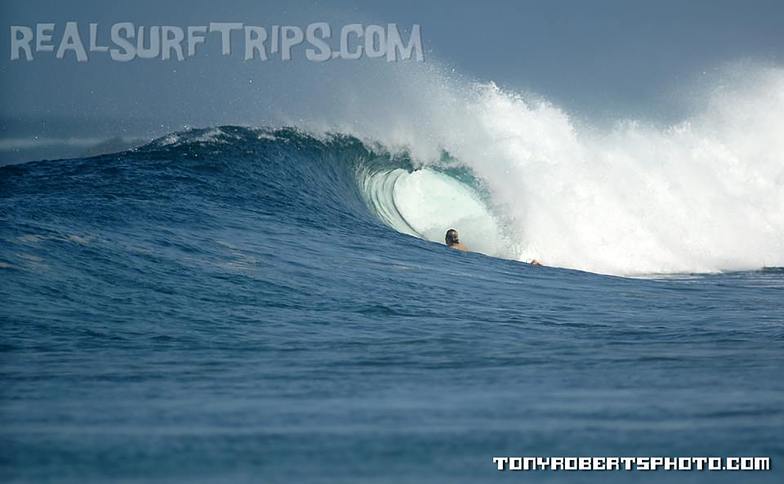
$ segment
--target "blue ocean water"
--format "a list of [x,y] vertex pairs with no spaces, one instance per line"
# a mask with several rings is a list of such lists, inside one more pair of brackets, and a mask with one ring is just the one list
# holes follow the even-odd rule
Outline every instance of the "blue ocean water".
[[[392,229],[364,193],[357,174],[391,169],[414,170],[410,161],[346,136],[314,137],[293,129],[265,130],[227,127],[174,134],[135,150],[92,158],[35,162],[0,168],[0,476],[5,481],[102,482],[106,480],[304,482],[466,482],[575,481],[780,482],[784,441],[784,270],[773,268],[742,272],[626,278],[548,267],[457,251]],[[498,473],[491,457],[504,455],[771,456],[773,472]]]

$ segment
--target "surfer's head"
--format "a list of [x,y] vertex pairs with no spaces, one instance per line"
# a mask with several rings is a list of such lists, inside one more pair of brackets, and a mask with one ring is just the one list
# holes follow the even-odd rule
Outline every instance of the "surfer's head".
[[457,230],[453,229],[449,229],[446,233],[445,238],[445,242],[447,246],[452,246],[460,243],[458,234]]

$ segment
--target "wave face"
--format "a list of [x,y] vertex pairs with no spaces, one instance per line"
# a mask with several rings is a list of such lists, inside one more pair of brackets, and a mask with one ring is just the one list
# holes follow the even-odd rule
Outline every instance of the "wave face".
[[[719,139],[699,135],[699,129],[688,123],[662,131],[628,124],[602,136],[581,137],[565,114],[545,102],[536,105],[491,86],[480,86],[472,99],[473,118],[482,121],[474,137],[439,144],[440,149],[429,153],[414,144],[383,143],[342,134],[312,135],[294,128],[258,129],[227,126],[174,133],[122,154],[44,165],[37,163],[7,168],[24,173],[40,166],[70,175],[89,170],[129,171],[134,177],[119,187],[107,185],[113,194],[153,190],[176,166],[190,182],[207,189],[193,197],[230,197],[253,205],[258,213],[287,225],[352,232],[356,238],[376,237],[383,224],[403,234],[442,244],[446,229],[458,228],[464,243],[479,253],[515,260],[541,259],[548,265],[621,275],[701,273],[784,266],[784,168],[781,141],[760,139],[766,134],[761,126],[747,134],[731,132]],[[54,175],[41,182],[37,177],[22,178],[40,186],[34,190],[57,189]],[[758,122],[766,126],[776,120],[766,119]]]
[[[275,201],[286,200],[287,205],[296,200],[290,223],[308,221],[306,229],[317,227],[333,229],[339,227],[352,231],[359,237],[371,226],[378,228],[382,223],[404,234],[441,243],[447,228],[460,227],[466,235],[463,240],[477,251],[493,256],[510,256],[512,243],[503,233],[503,227],[491,208],[492,201],[478,180],[464,169],[446,166],[460,164],[455,159],[442,166],[415,168],[409,154],[405,151],[390,153],[387,148],[376,143],[365,143],[352,136],[331,134],[316,137],[292,128],[278,129],[252,129],[236,127],[221,127],[170,134],[134,151],[134,156],[150,156],[171,159],[184,156],[194,159],[206,157],[228,159],[245,169],[250,180],[264,180],[265,200],[259,200],[261,207],[280,207]],[[327,218],[324,222],[318,223],[310,217]]]
[[[150,156],[171,159],[185,156],[194,159],[210,157],[233,160],[238,166],[249,170],[248,177],[264,181],[265,199],[259,201],[263,207],[278,207],[270,199],[291,201],[303,199],[293,208],[296,213],[328,218],[325,226],[346,228],[355,232],[358,238],[369,225],[379,226],[381,222],[401,233],[442,244],[446,229],[459,226],[464,235],[462,240],[473,249],[492,256],[511,257],[515,254],[513,241],[505,235],[503,222],[493,210],[491,196],[477,179],[456,160],[444,159],[440,165],[416,168],[408,152],[404,150],[393,152],[378,143],[365,143],[352,136],[336,134],[314,136],[295,129],[252,129],[236,127],[221,127],[170,134],[134,151],[134,156]],[[291,224],[299,219],[290,219]]]

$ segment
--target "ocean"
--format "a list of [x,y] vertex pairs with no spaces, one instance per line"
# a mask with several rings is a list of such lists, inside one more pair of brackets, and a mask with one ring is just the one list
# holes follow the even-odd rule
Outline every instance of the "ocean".
[[[734,472],[497,472],[493,456],[770,456],[774,471],[742,473],[742,482],[780,482],[779,464],[784,454],[784,272],[775,253],[765,254],[768,266],[741,253],[724,267],[726,251],[692,265],[677,265],[701,240],[682,232],[685,249],[647,258],[622,249],[646,244],[596,245],[594,257],[572,232],[549,253],[542,240],[521,238],[513,228],[525,217],[498,204],[500,186],[447,150],[425,167],[414,155],[346,134],[314,134],[300,129],[225,126],[172,133],[136,149],[93,157],[0,166],[0,477],[4,481],[103,482],[107,481],[436,483],[610,481],[741,482]],[[442,233],[454,226],[474,253],[446,249]],[[582,258],[558,258],[571,245]],[[525,263],[536,256],[542,268]]]

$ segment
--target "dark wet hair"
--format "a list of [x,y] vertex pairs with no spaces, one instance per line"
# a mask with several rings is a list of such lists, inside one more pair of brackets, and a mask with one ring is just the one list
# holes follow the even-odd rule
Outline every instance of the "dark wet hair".
[[460,243],[457,230],[453,229],[449,229],[446,233],[445,238],[445,242],[447,246],[451,246]]

